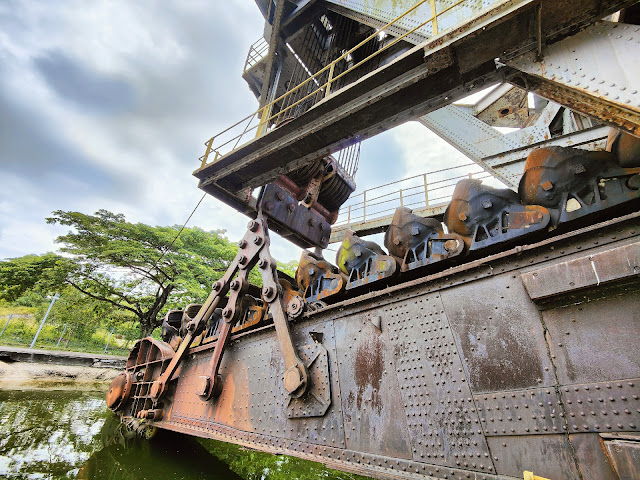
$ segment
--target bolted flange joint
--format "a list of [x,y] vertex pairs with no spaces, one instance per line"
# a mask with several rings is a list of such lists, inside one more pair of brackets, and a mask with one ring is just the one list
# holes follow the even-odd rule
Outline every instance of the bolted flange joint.
[[247,227],[251,232],[255,232],[258,230],[259,226],[259,222],[255,221],[256,220],[252,220],[248,223]]

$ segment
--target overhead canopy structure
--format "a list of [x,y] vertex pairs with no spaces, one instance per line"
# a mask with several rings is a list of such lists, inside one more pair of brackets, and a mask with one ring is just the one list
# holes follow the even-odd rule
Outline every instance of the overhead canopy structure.
[[[265,37],[251,47],[243,76],[260,101],[260,109],[208,141],[201,167],[195,172],[200,188],[246,213],[255,212],[255,201],[248,192],[298,168],[408,120],[417,119],[509,187],[517,184],[528,150],[541,145],[575,145],[590,149],[603,147],[607,124],[640,135],[640,99],[631,82],[640,72],[636,58],[637,32],[632,25],[602,19],[635,2],[619,0],[604,2],[597,0],[545,1],[534,0],[434,1],[423,0],[404,12],[395,2],[376,2],[376,9],[363,2],[334,1],[329,2],[309,1],[257,2],[265,16]],[[453,106],[454,101],[494,84],[504,84],[475,106]],[[516,127],[521,130],[503,135],[492,126]],[[536,94],[536,106],[527,107],[527,93]]]

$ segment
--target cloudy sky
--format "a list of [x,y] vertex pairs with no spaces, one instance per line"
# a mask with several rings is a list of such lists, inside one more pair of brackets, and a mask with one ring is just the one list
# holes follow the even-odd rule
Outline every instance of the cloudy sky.
[[[56,250],[55,237],[66,232],[66,227],[46,225],[45,218],[55,209],[92,213],[101,208],[125,214],[128,220],[156,225],[182,224],[202,194],[192,173],[197,167],[205,139],[256,109],[258,103],[240,76],[249,46],[263,34],[263,20],[253,0],[132,1],[128,0],[56,1],[1,1],[0,8],[0,259]],[[359,190],[422,171],[432,170],[467,160],[425,128],[412,122],[363,143],[357,180]],[[208,195],[189,225],[208,229],[225,229],[230,240],[241,238],[248,219]],[[299,259],[300,250],[274,238],[272,252],[280,261]]]

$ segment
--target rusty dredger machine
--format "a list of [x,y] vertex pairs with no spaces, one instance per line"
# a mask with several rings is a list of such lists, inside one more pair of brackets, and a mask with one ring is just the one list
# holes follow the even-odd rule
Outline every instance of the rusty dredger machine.
[[[619,0],[475,0],[371,1],[360,0],[255,0],[265,19],[264,36],[251,47],[242,75],[260,102],[260,109],[209,140],[196,175],[200,188],[250,217],[236,256],[205,302],[166,314],[160,339],[139,339],[107,394],[108,406],[139,431],[161,428],[317,461],[339,470],[390,479],[640,479],[640,357],[638,353],[640,241],[640,3]],[[400,189],[396,205],[377,216],[373,209],[388,194],[354,196],[361,140],[414,119],[464,153],[481,175],[453,175],[450,196],[436,202],[437,172],[425,172],[420,204]],[[278,271],[270,251],[269,229],[305,249],[294,279]],[[482,90],[481,100],[465,105],[459,100]],[[249,283],[251,269],[261,272],[262,286]],[[326,246],[341,242],[333,264]],[[364,238],[383,232],[384,246]]]

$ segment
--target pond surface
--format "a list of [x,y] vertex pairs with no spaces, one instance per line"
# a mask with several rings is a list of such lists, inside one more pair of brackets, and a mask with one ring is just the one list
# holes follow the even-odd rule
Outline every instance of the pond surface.
[[128,480],[151,479],[198,479],[209,480],[218,479],[275,480],[293,479],[314,480],[365,480],[358,476],[327,469],[323,465],[294,458],[244,450],[235,445],[160,431],[151,441],[142,441],[121,428],[120,421],[105,407],[104,392],[80,392],[65,390],[0,390],[0,477],[14,479],[121,479]]

